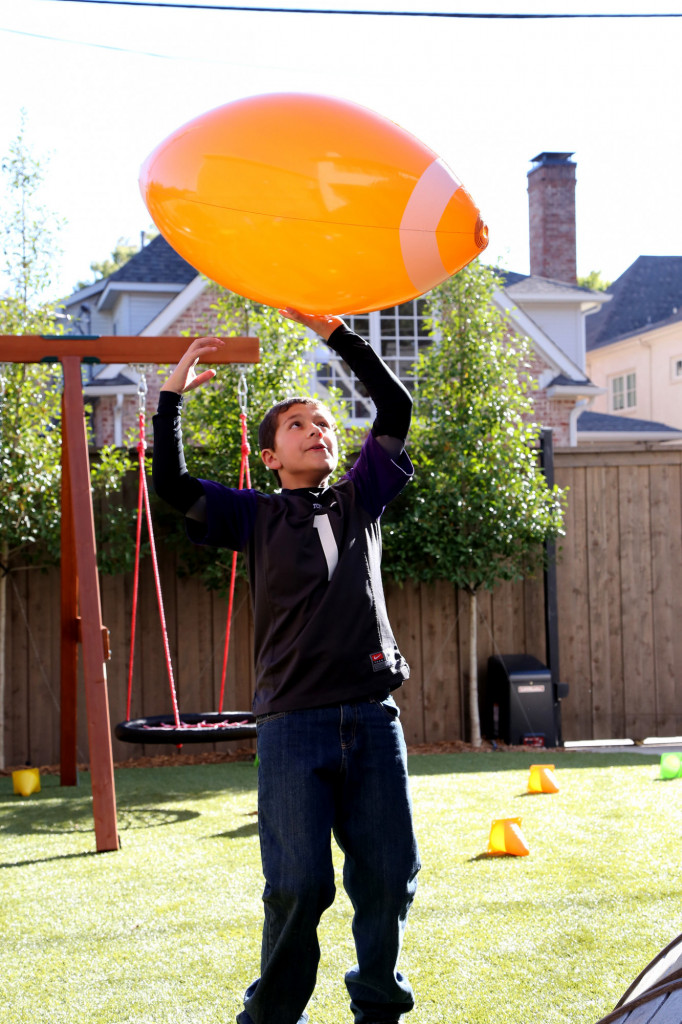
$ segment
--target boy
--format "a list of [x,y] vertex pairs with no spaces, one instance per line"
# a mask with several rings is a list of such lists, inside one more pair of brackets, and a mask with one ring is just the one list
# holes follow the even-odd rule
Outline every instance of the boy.
[[328,408],[311,398],[293,398],[277,404],[266,416],[258,431],[262,462],[275,473],[282,490],[272,495],[191,478],[184,464],[180,419],[183,394],[210,379],[216,371],[194,372],[197,360],[225,343],[213,338],[196,339],[162,388],[156,417],[153,469],[156,492],[184,514],[192,540],[245,551],[253,603],[259,769],[258,782],[259,831],[265,887],[260,977],[248,987],[237,1024],[297,1024],[308,1020],[305,1009],[314,988],[320,953],[316,926],[335,896],[331,833],[345,855],[343,881],[354,909],[353,928],[358,964],[345,974],[355,1024],[394,1024],[415,1005],[410,985],[396,967],[420,862],[413,830],[404,741],[392,693],[410,673],[396,645],[387,616],[380,573],[381,542],[379,520],[383,508],[407,483],[413,471],[404,447],[411,414],[411,396],[366,342],[351,332],[339,317],[310,315],[287,309],[282,314],[314,330],[343,358],[368,389],[378,413],[355,465],[333,486],[328,483],[337,463],[336,427]]

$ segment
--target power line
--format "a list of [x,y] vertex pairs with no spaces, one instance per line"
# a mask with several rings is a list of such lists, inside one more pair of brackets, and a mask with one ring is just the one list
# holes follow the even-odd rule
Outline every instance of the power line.
[[383,10],[365,10],[318,8],[252,6],[200,3],[175,3],[162,0],[48,0],[48,2],[97,4],[104,6],[118,6],[188,10],[201,10],[258,13],[338,15],[408,17],[422,17],[491,20],[546,20],[569,19],[625,19],[678,18],[682,17],[682,12],[636,12],[534,13],[409,11]]
[[[76,45],[109,50],[120,53],[132,54],[163,59],[175,60],[180,58],[167,54],[149,51],[137,50],[106,44],[55,36],[39,33],[0,27],[0,32],[53,42],[58,42],[70,45]],[[205,57],[196,59],[205,64]],[[183,56],[185,60],[190,59]]]
[[[182,61],[186,63],[195,63],[203,65],[212,64],[233,68],[252,69],[275,71],[289,71],[288,66],[258,63],[257,64],[225,58],[214,58],[203,55],[173,54],[118,46],[114,45],[26,31],[22,30],[5,28],[0,25],[0,33],[6,33],[29,38],[75,46],[107,50],[116,53],[174,61]],[[317,74],[312,69],[309,74]]]

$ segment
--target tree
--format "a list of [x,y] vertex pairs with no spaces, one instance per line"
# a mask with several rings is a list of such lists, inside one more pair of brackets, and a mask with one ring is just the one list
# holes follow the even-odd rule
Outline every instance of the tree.
[[582,287],[597,291],[607,291],[611,286],[611,282],[605,281],[601,275],[601,271],[597,270],[593,270],[587,275],[577,277],[577,284]]
[[[19,553],[26,564],[55,564],[59,561],[61,457],[61,369],[53,365],[10,364],[2,367],[2,415],[0,421],[0,525],[3,531],[0,559],[5,566]],[[59,256],[55,232],[60,222],[39,203],[38,194],[45,174],[41,162],[33,155],[25,136],[25,118],[22,114],[21,129],[2,162],[5,188],[2,201],[3,243],[3,276],[9,287],[0,301],[0,334],[62,333],[59,303],[45,298],[50,282],[50,274]],[[93,469],[93,483],[100,494],[114,493],[130,463],[116,449],[103,448]]]
[[[248,334],[259,338],[261,357],[260,364],[246,367],[222,365],[215,383],[191,393],[187,398],[183,418],[186,458],[189,471],[195,476],[223,481],[231,486],[237,486],[241,459],[240,407],[238,394],[240,377],[244,373],[248,394],[249,444],[254,454],[249,463],[252,485],[262,491],[271,491],[277,486],[273,475],[267,471],[260,460],[257,439],[258,425],[271,406],[285,397],[310,393],[310,381],[312,352],[321,342],[307,337],[302,326],[281,317],[275,309],[258,304],[216,287],[210,320],[203,329],[223,337]],[[228,585],[232,559],[231,553],[217,552],[206,553],[186,543],[182,524],[178,525],[178,516],[167,516],[160,508],[159,512],[181,553],[181,572],[199,575],[207,586],[224,592]],[[354,440],[353,433],[339,431],[339,465],[344,464]],[[329,403],[337,418],[342,418],[342,409],[339,401],[333,394]]]
[[94,261],[90,263],[90,268],[95,276],[95,280],[108,277],[125,264],[140,248],[121,237],[120,237],[111,252],[110,257],[102,261]]
[[[10,557],[22,546],[31,550],[43,532],[58,531],[59,436],[55,427],[59,413],[59,394],[56,367],[29,367],[22,364],[0,367],[0,562],[2,566],[0,580],[0,767],[4,767],[4,714],[7,592]],[[20,131],[2,161],[3,183],[3,277],[8,290],[0,300],[0,332],[7,334],[54,332],[57,309],[43,298],[49,279],[49,254],[55,249],[45,210],[36,201],[35,196],[42,180],[42,170],[39,162],[31,156],[25,137],[25,115],[22,111]]]
[[[61,374],[59,366],[8,364],[0,366],[0,766],[4,766],[3,730],[7,584],[9,571],[15,569],[20,558],[23,565],[53,565],[59,562],[61,511]],[[22,114],[21,130],[1,163],[5,187],[2,199],[3,247],[3,275],[8,289],[0,300],[0,334],[60,333],[59,306],[45,297],[50,284],[50,272],[59,254],[53,228],[58,223],[37,200],[44,173],[40,161],[34,157],[25,137],[25,119]],[[104,451],[92,477],[104,494],[118,489],[129,462],[123,454],[111,449]],[[116,517],[115,507],[108,515]]]
[[481,745],[476,658],[477,594],[481,588],[492,589],[499,581],[521,579],[542,564],[545,541],[562,532],[562,496],[557,488],[550,489],[537,465],[537,425],[532,422],[531,381],[527,370],[528,342],[512,336],[506,319],[496,311],[492,299],[496,284],[494,271],[477,262],[436,288],[427,299],[433,343],[417,361],[418,388],[409,445],[416,470],[415,480],[402,499],[390,506],[384,520],[387,571],[398,579],[447,580],[470,595],[470,685],[469,702],[471,741]]
[[[92,281],[78,281],[74,290],[76,291],[113,274],[123,266],[139,251],[139,246],[120,236],[109,257],[99,261],[92,261],[89,266],[94,276]],[[154,228],[142,233],[142,244],[151,240],[159,233]]]
[[57,246],[56,235],[62,225],[36,198],[44,177],[43,165],[31,153],[26,137],[26,113],[22,110],[19,133],[2,160],[3,189],[2,216],[3,261],[2,272],[4,294],[0,302],[0,313],[6,333],[28,332],[34,324],[36,330],[46,323],[53,325],[57,314],[56,304],[45,299],[54,260],[62,254]]

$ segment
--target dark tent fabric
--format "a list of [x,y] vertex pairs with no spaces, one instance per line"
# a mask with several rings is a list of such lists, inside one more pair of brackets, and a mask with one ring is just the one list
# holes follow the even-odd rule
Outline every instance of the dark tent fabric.
[[615,1009],[600,1020],[597,1024],[680,1024],[682,1020],[682,934],[662,950],[638,976],[620,999]]

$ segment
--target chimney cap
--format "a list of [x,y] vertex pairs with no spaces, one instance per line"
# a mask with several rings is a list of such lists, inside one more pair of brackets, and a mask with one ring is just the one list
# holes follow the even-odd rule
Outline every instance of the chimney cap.
[[531,162],[539,166],[548,164],[571,163],[570,159],[574,154],[574,152],[542,152],[533,158]]

